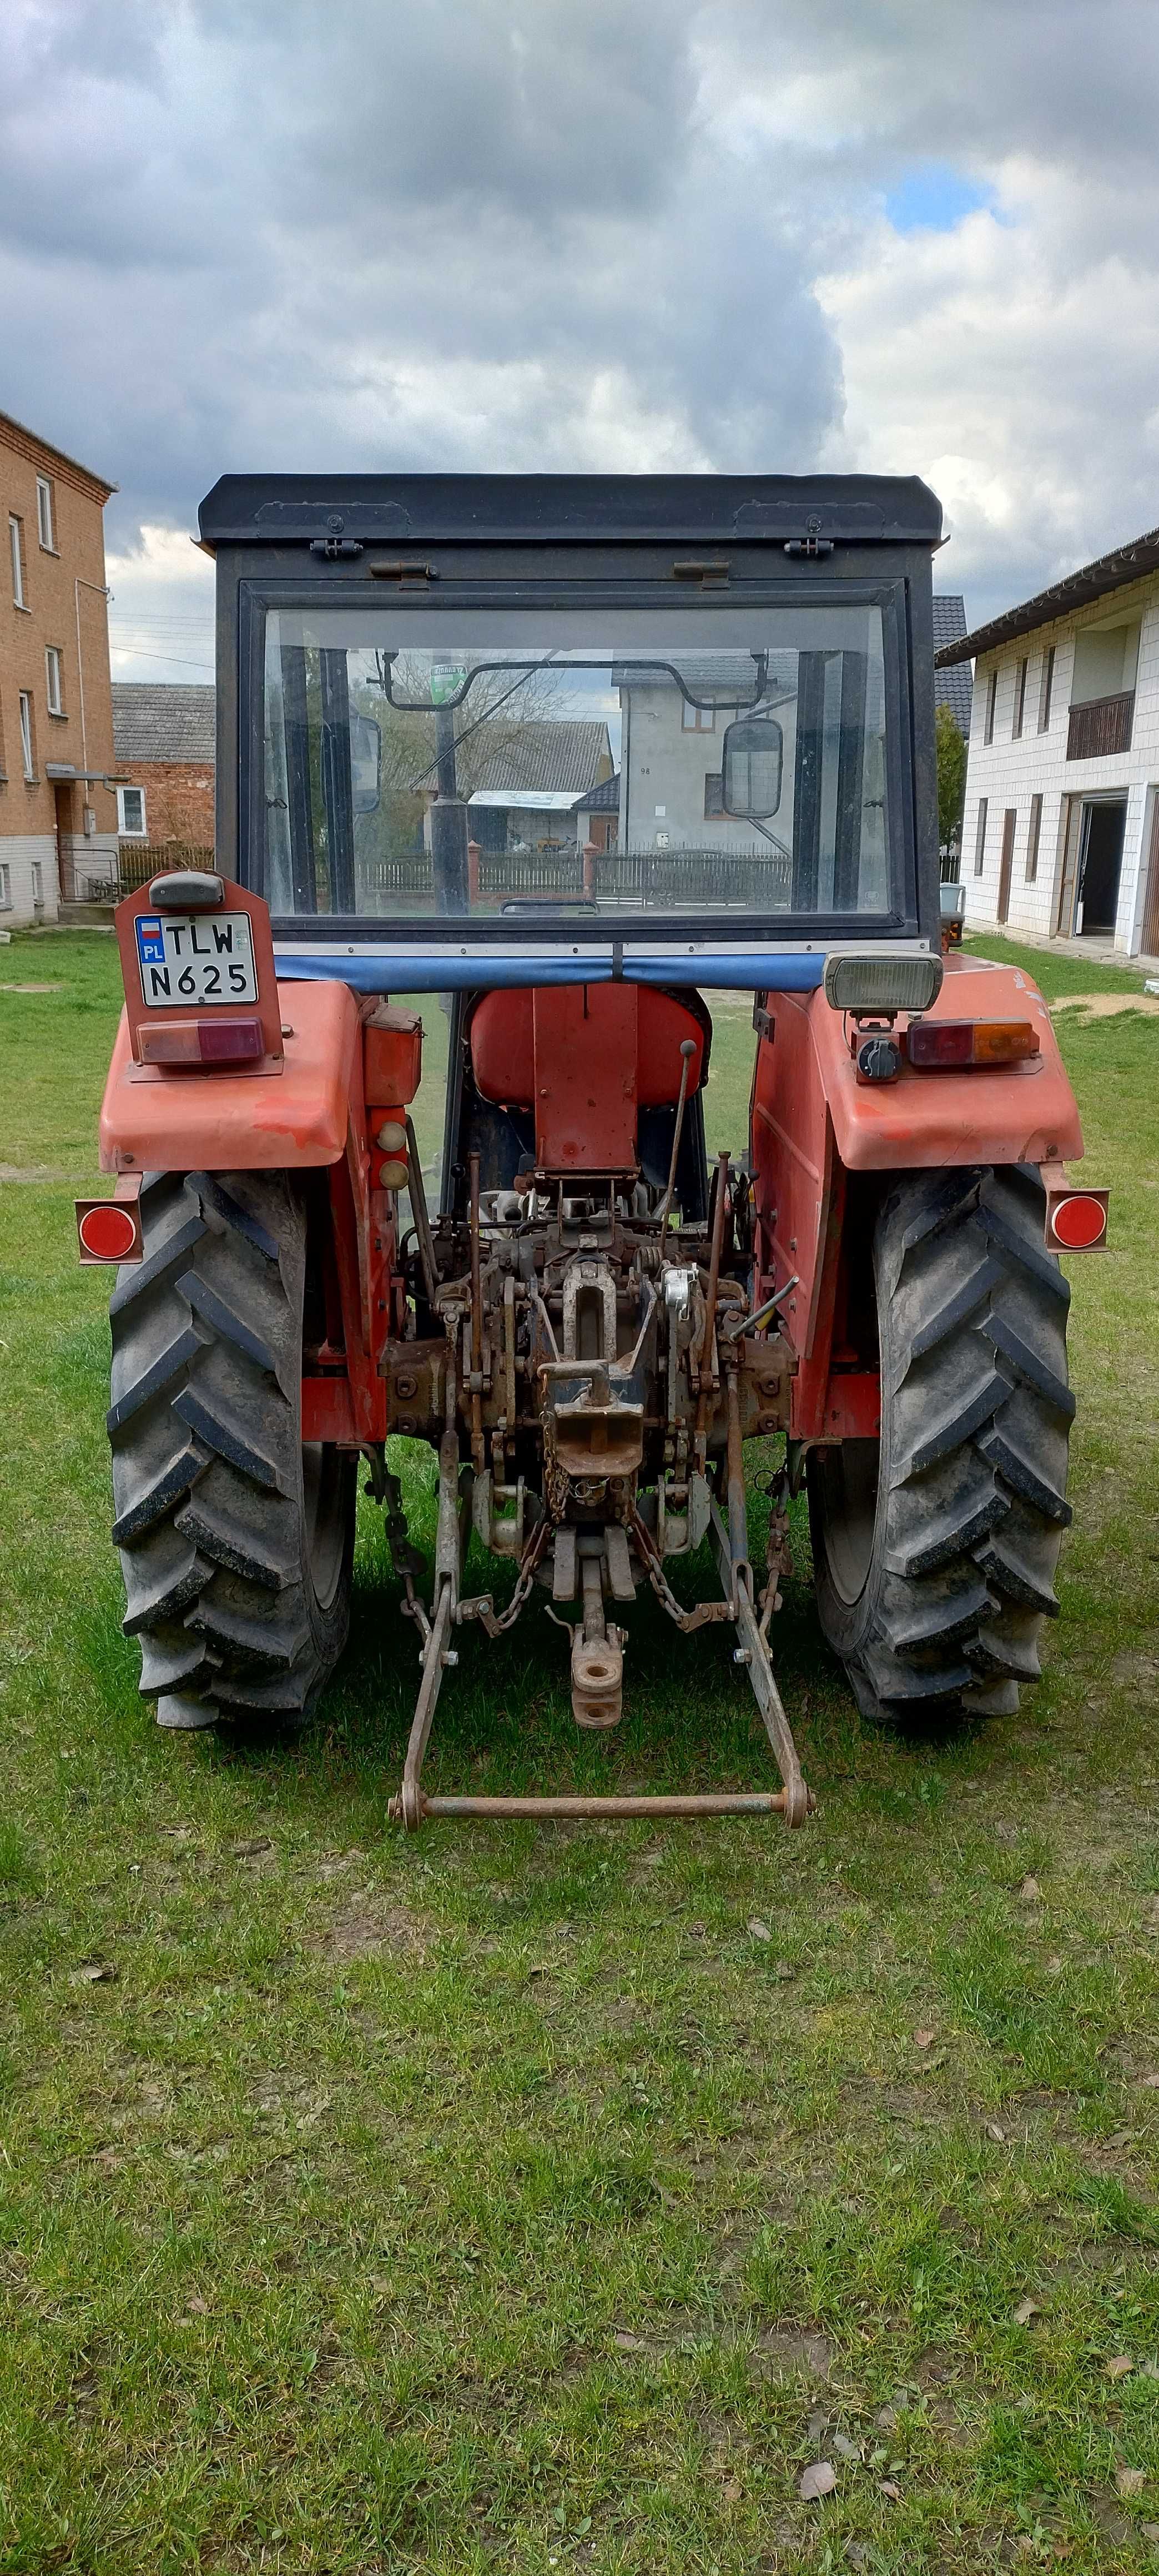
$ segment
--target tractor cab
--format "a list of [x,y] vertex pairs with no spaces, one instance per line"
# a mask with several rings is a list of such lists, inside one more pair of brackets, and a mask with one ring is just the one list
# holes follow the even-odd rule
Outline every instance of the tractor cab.
[[279,956],[291,973],[321,972],[339,955],[360,979],[405,991],[522,982],[541,961],[546,980],[771,984],[780,958],[816,975],[833,945],[882,941],[937,947],[939,932],[933,768],[931,554],[941,537],[939,504],[921,482],[843,478],[430,478],[222,481],[201,508],[201,541],[218,559],[220,703],[218,865],[269,904]]

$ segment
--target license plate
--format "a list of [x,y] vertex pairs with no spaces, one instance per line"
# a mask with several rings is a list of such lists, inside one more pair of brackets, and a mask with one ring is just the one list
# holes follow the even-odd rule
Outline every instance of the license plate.
[[248,914],[236,910],[217,915],[139,915],[135,926],[144,1003],[149,1008],[225,1005],[258,1001],[251,926]]

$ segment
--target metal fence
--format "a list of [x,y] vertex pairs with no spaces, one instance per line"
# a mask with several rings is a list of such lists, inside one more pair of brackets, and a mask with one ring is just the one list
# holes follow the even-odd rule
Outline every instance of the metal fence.
[[177,870],[213,873],[216,855],[211,847],[173,842],[162,844],[122,841],[119,845],[116,887],[119,897],[134,891],[160,873]]
[[[776,852],[687,847],[587,853],[570,844],[522,851],[480,851],[471,861],[476,910],[499,911],[506,901],[572,902],[592,897],[603,907],[629,910],[702,911],[725,909],[763,911],[786,909],[791,897],[791,860]],[[434,887],[430,852],[413,851],[358,861],[359,903],[371,911],[396,909],[400,898],[409,898],[422,913],[434,907]]]

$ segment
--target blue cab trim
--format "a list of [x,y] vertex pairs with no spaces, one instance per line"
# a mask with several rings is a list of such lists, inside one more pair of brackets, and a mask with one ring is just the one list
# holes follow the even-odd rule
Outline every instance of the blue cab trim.
[[[278,980],[340,980],[356,991],[403,994],[457,989],[586,984],[614,980],[611,957],[489,956],[482,952],[468,957],[431,956],[416,952],[312,953],[295,945],[275,950]],[[631,953],[623,956],[622,980],[671,987],[686,984],[702,989],[774,990],[806,993],[819,988],[824,977],[825,954],[766,951],[658,956]]]

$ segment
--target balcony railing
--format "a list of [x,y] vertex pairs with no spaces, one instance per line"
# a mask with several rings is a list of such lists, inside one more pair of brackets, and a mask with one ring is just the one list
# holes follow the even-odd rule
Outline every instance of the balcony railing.
[[1073,760],[1118,754],[1128,751],[1131,745],[1134,703],[1134,691],[1127,691],[1071,705],[1069,715],[1067,758]]

